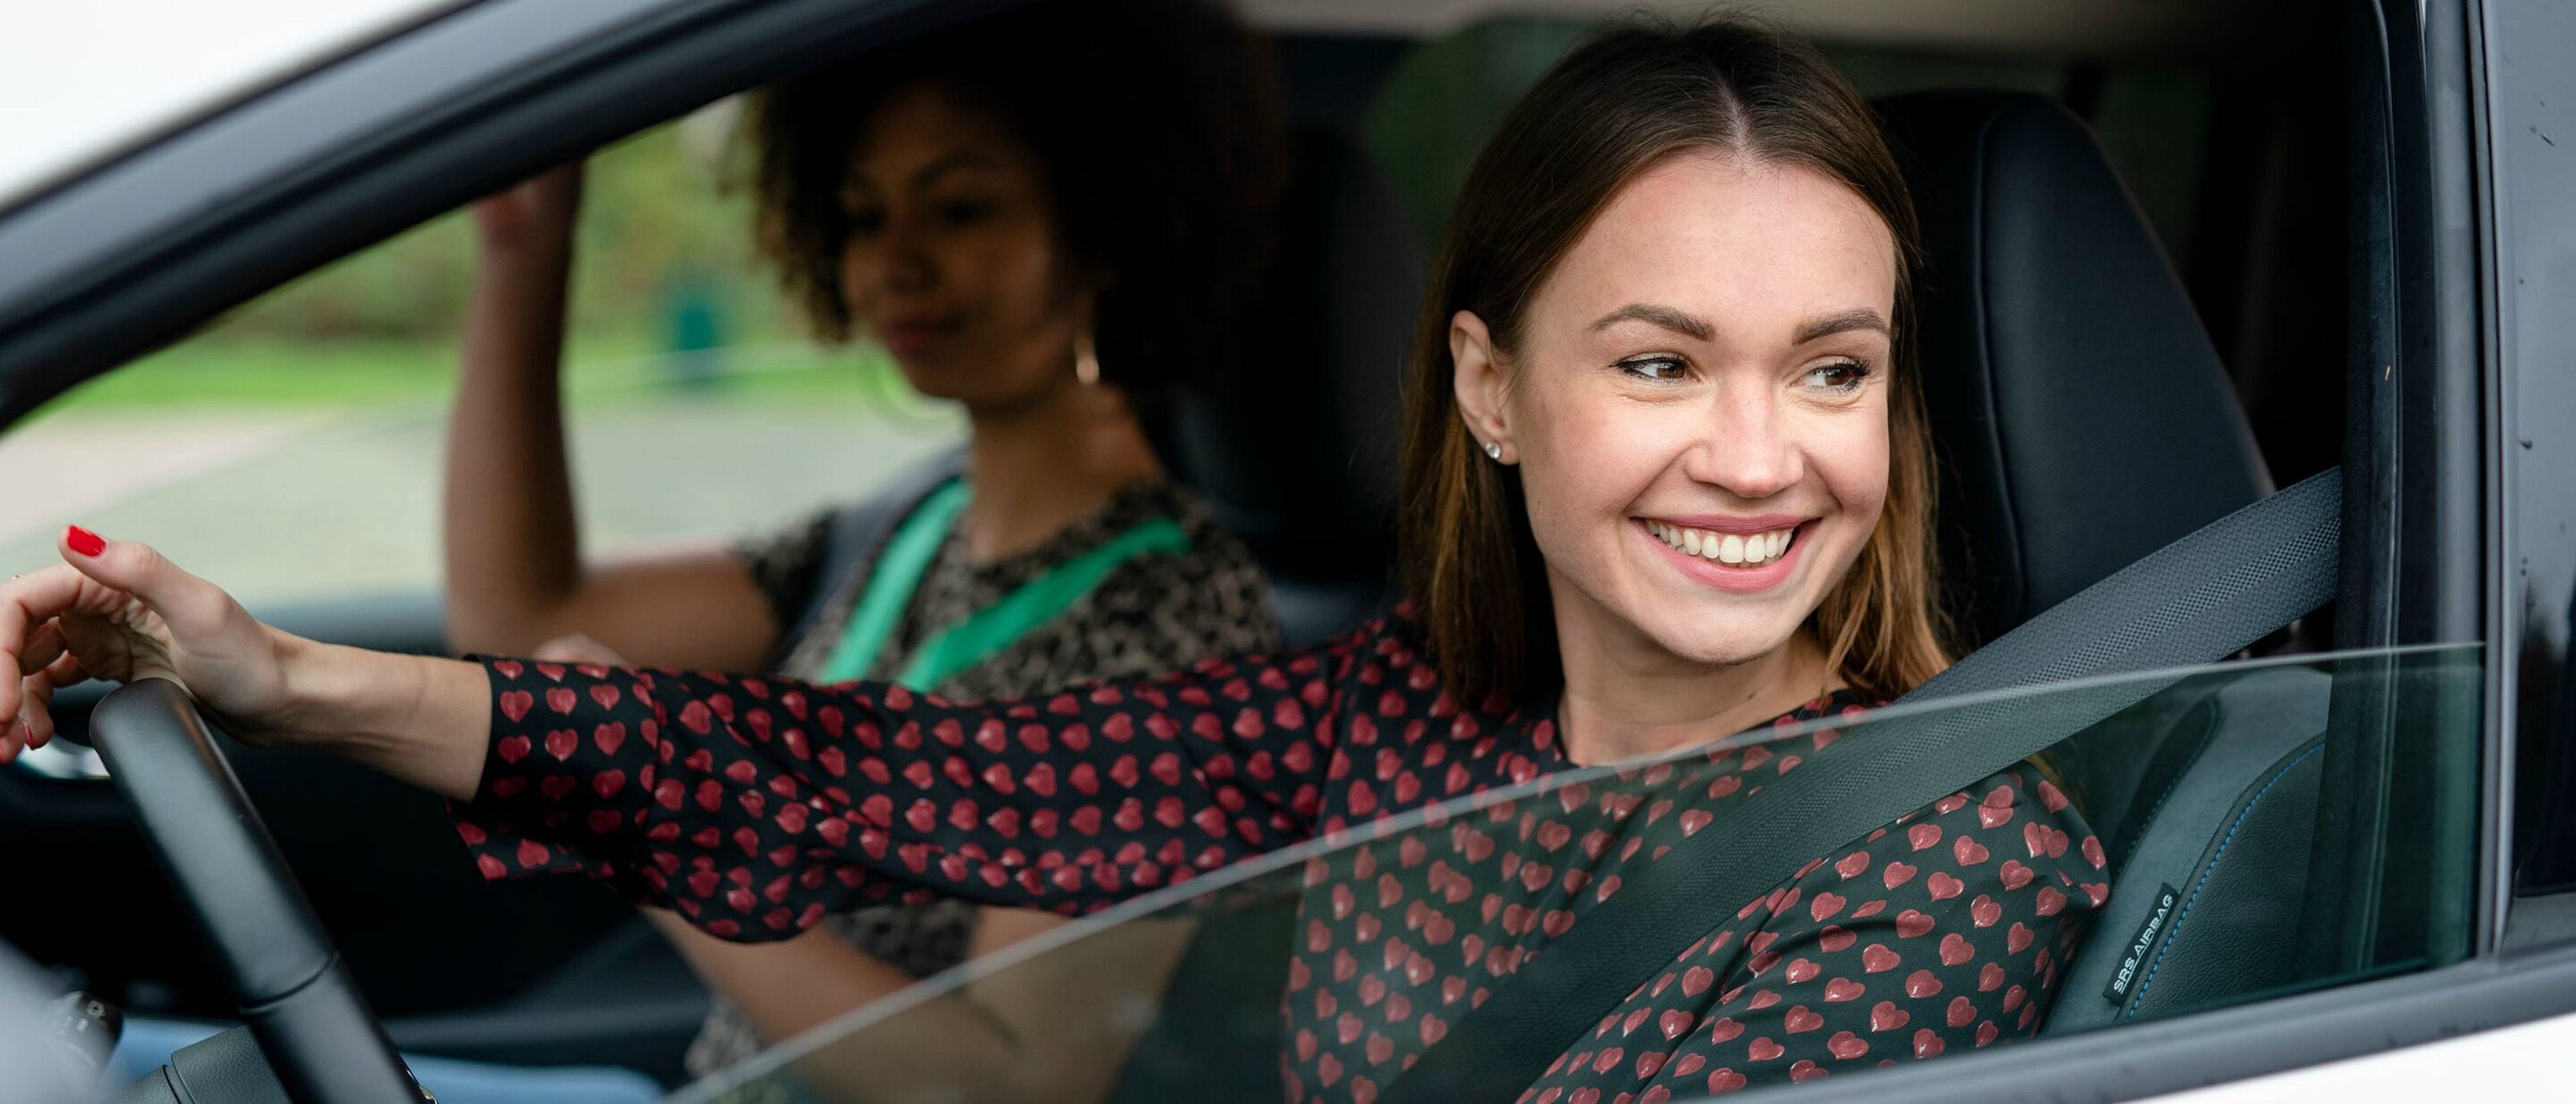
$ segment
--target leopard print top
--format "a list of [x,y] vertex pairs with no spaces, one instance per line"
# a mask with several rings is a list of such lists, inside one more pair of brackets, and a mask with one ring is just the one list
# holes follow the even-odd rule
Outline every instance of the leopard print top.
[[[1215,522],[1204,502],[1168,479],[1148,478],[1127,484],[1104,506],[1028,552],[986,565],[973,562],[958,531],[944,541],[866,678],[891,681],[927,640],[1048,571],[1147,520],[1165,516],[1179,522],[1191,545],[1187,553],[1143,555],[1125,562],[1070,608],[974,666],[926,689],[956,701],[1016,698],[1095,679],[1143,677],[1183,668],[1203,658],[1276,650],[1281,638],[1260,568],[1242,544]],[[784,642],[774,673],[799,680],[817,680],[841,637],[865,587],[866,566],[839,581],[819,578],[836,511],[827,510],[783,530],[737,546],[782,625],[792,625],[819,593],[824,612],[799,639]],[[829,916],[823,921],[836,935],[917,977],[926,977],[964,960],[977,907],[954,899],[927,904],[875,906]],[[749,1057],[763,1045],[736,1009],[719,998],[686,1061],[692,1075],[704,1076]]]

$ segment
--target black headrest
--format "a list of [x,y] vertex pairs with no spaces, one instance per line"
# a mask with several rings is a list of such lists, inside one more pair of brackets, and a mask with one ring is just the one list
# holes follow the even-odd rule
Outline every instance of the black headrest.
[[1253,357],[1219,387],[1200,389],[1179,401],[1162,440],[1166,460],[1177,475],[1210,499],[1220,520],[1238,535],[1277,579],[1381,585],[1392,564],[1392,508],[1399,392],[1425,265],[1419,240],[1395,193],[1365,152],[1339,131],[1305,129],[1296,134],[1291,176],[1283,204],[1272,294],[1245,340]]
[[1927,262],[1917,297],[1926,400],[1939,459],[1943,566],[1960,628],[1980,644],[2161,546],[2267,493],[2270,483],[2217,352],[2146,222],[2083,123],[2050,100],[2027,94],[1962,90],[1900,96],[1877,103],[1921,215]]

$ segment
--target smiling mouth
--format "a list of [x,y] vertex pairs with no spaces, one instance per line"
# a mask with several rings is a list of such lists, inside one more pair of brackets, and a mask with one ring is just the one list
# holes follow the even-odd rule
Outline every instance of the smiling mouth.
[[1759,567],[1780,559],[1795,545],[1800,525],[1746,535],[1689,528],[1644,518],[1643,525],[1650,534],[1677,551],[1728,566]]

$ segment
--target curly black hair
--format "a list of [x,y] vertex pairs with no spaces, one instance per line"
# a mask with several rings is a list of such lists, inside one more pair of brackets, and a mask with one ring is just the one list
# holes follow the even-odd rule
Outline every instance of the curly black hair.
[[995,116],[1034,151],[1057,214],[1058,230],[1076,265],[1107,278],[1096,302],[1093,338],[1104,377],[1134,396],[1151,399],[1187,378],[1228,367],[1229,330],[1245,321],[1260,293],[1284,170],[1284,142],[1271,63],[1263,44],[1219,6],[1200,0],[1043,0],[855,57],[767,88],[754,101],[749,135],[756,144],[756,194],[762,241],[819,337],[848,339],[854,322],[838,280],[849,232],[840,199],[852,149],[876,103],[926,81]]

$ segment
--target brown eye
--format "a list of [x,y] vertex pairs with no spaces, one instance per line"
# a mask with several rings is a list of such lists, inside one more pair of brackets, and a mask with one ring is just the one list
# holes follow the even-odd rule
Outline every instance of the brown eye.
[[998,208],[998,204],[992,200],[980,198],[960,198],[941,202],[933,206],[934,215],[944,224],[953,227],[971,226],[992,216]]
[[1668,356],[1653,356],[1634,358],[1617,362],[1617,366],[1628,375],[1657,382],[1670,382],[1680,379],[1688,366],[1679,358]]
[[1871,373],[1870,367],[1860,362],[1847,360],[1821,365],[1812,369],[1806,375],[1806,383],[1833,392],[1848,392],[1856,390]]
[[868,238],[882,232],[887,218],[882,209],[870,206],[844,207],[842,215],[843,226],[851,237]]

